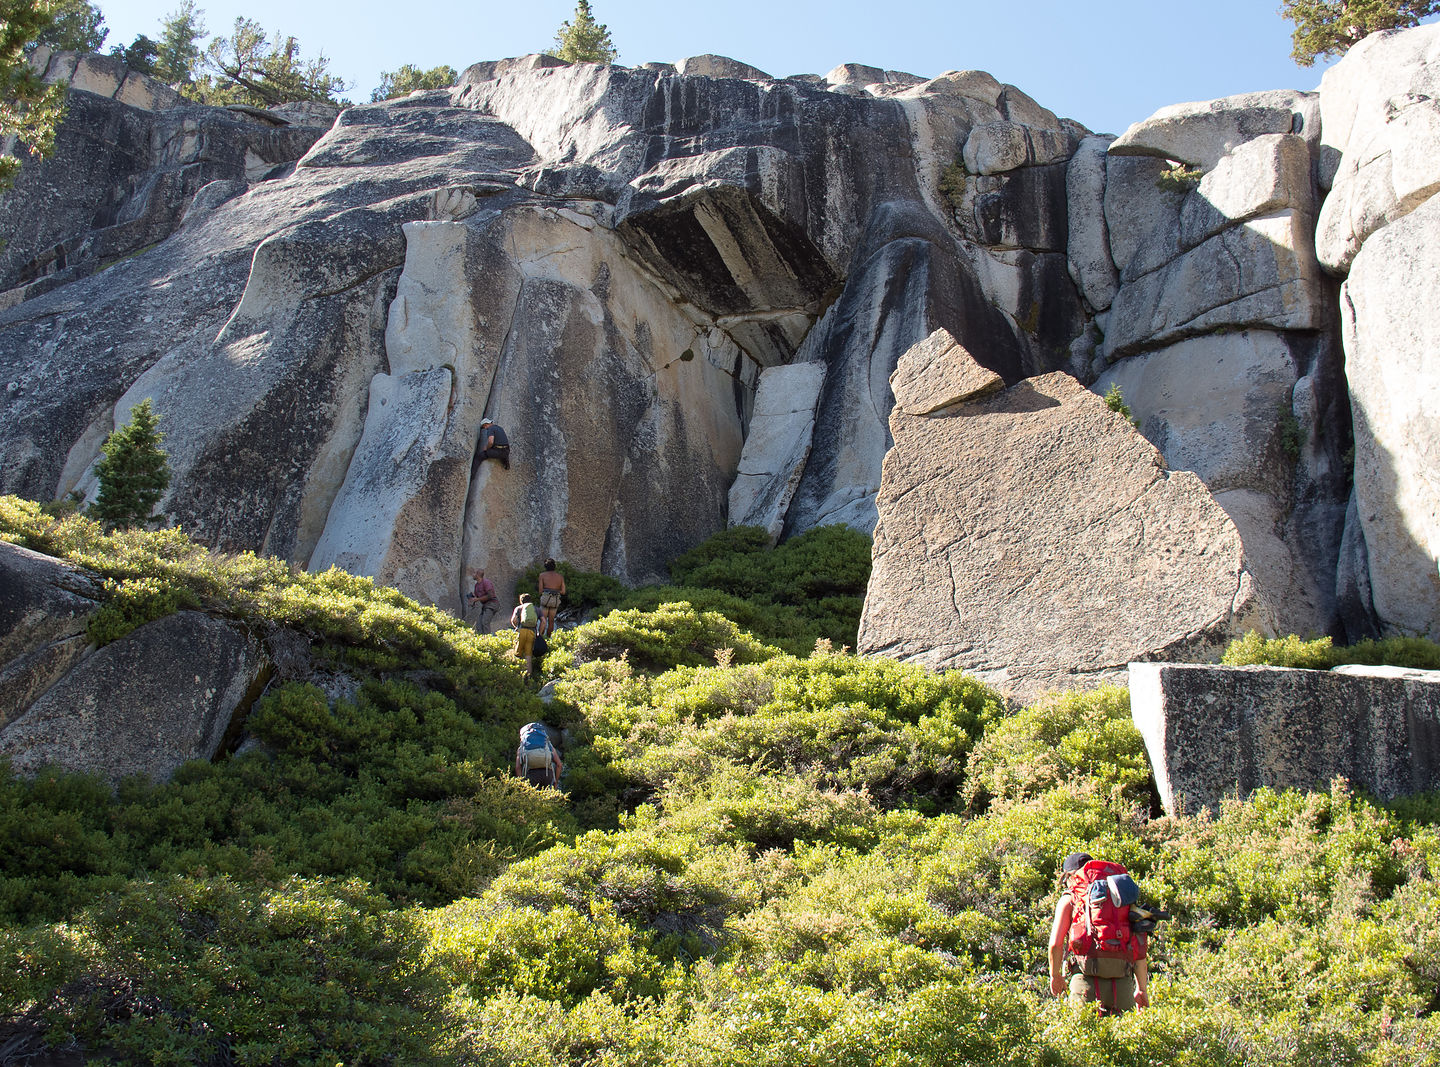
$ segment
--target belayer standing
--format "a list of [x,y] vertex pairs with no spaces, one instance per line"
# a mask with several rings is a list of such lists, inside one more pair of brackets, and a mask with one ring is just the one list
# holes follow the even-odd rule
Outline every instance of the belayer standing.
[[550,739],[549,731],[541,722],[530,722],[520,729],[520,742],[516,752],[515,763],[515,776],[525,778],[533,785],[541,787],[551,786],[558,787],[563,766],[559,753]]
[[467,606],[479,603],[479,615],[477,621],[477,630],[481,633],[488,633],[490,623],[497,609],[498,597],[494,585],[485,576],[484,570],[476,568],[470,572],[475,584],[467,599]]
[[563,574],[558,571],[556,562],[553,558],[545,559],[544,568],[538,577],[538,587],[542,614],[539,633],[543,635],[554,635],[556,615],[560,606],[562,597],[566,592],[566,584]]
[[498,459],[506,470],[510,469],[509,455],[511,449],[504,429],[487,417],[481,420],[480,441],[480,449],[477,455],[476,462],[486,459]]
[[1137,902],[1139,888],[1122,865],[1096,860],[1084,852],[1067,856],[1062,865],[1062,892],[1057,902],[1049,943],[1050,992],[1059,997],[1068,992],[1072,1004],[1096,1003],[1101,1016],[1148,1005],[1147,935],[1165,913],[1143,908]]
[[511,625],[516,629],[517,637],[515,655],[524,661],[527,677],[533,677],[533,649],[538,623],[538,612],[528,593],[522,593],[519,597],[519,601],[510,618]]

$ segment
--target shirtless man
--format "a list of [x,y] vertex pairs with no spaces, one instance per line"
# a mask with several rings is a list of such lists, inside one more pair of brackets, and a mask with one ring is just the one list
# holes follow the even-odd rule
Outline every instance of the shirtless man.
[[539,633],[543,636],[554,635],[556,616],[562,597],[566,592],[566,585],[564,577],[558,570],[554,558],[545,560],[544,567],[538,578],[538,589],[540,597],[541,617]]

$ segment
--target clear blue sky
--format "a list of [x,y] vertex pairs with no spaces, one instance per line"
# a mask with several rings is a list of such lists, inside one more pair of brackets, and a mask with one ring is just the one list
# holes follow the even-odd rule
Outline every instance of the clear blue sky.
[[[949,69],[983,69],[1025,91],[1044,105],[1099,132],[1118,132],[1167,104],[1265,89],[1317,87],[1323,67],[1297,68],[1289,58],[1289,24],[1278,15],[1279,0],[1214,0],[1182,6],[1143,0],[1000,3],[969,0],[865,0],[716,0],[702,3],[649,0],[591,0],[597,18],[608,25],[624,65],[673,60],[706,52],[730,56],[774,74],[823,73],[842,62],[858,62],[930,77]],[[298,39],[306,55],[323,50],[334,70],[352,84],[351,100],[367,101],[382,72],[410,62],[425,68],[447,63],[459,70],[475,61],[537,52],[551,46],[556,29],[574,10],[574,0],[529,0],[521,3],[352,0],[197,0],[211,35],[225,31],[240,14]],[[105,47],[131,41],[137,33],[155,36],[165,13],[177,7],[177,0],[98,0],[111,32]]]

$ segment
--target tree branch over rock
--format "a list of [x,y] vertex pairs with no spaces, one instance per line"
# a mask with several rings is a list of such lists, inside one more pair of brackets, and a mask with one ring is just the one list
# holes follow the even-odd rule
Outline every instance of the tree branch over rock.
[[333,104],[342,103],[338,96],[349,88],[342,78],[331,73],[328,59],[322,52],[312,59],[303,59],[298,41],[292,36],[267,36],[259,22],[237,17],[230,37],[214,37],[204,57],[204,64],[214,75],[210,85],[201,91],[206,103],[238,103],[266,107],[300,101],[316,101]]
[[1285,0],[1279,13],[1295,25],[1292,35],[1292,58],[1301,66],[1310,66],[1319,58],[1342,55],[1366,36],[1384,30],[1412,27],[1440,10],[1440,0]]

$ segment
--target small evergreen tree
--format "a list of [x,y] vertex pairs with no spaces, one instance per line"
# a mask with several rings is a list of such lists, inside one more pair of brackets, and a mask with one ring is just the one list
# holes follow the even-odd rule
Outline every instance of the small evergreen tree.
[[66,88],[62,85],[46,85],[30,64],[28,55],[52,29],[59,4],[40,0],[0,0],[0,138],[16,137],[16,148],[0,158],[0,192],[12,185],[21,165],[20,156],[26,153],[37,156],[48,155],[53,148],[56,130],[64,112]]
[[204,102],[217,104],[236,103],[262,107],[272,107],[289,102],[313,100],[333,104],[338,103],[337,96],[348,88],[343,79],[331,73],[328,58],[321,53],[311,60],[303,58],[296,38],[277,34],[269,38],[257,21],[237,17],[230,37],[213,37],[203,61],[217,76],[217,81],[209,85],[197,85],[197,92]]
[[555,38],[556,49],[551,54],[567,62],[586,62],[613,63],[618,55],[606,25],[596,22],[588,0],[578,0],[573,19],[563,23]]
[[1295,25],[1292,35],[1292,58],[1301,66],[1310,66],[1320,57],[1343,55],[1352,46],[1371,33],[1390,29],[1411,27],[1440,10],[1440,0],[1284,0],[1280,13]]
[[196,8],[193,0],[183,0],[179,8],[165,17],[162,24],[155,65],[157,75],[176,88],[188,86],[194,81],[203,53],[199,43],[206,33],[202,10]]
[[380,85],[370,94],[372,103],[405,96],[416,90],[442,89],[455,85],[458,75],[454,68],[443,65],[424,71],[411,64],[405,64],[393,72],[382,72]]
[[144,525],[169,484],[171,477],[165,453],[160,445],[164,435],[158,431],[158,419],[148,398],[132,409],[129,420],[109,435],[102,447],[103,456],[95,467],[100,487],[97,501],[89,513],[108,528]]

